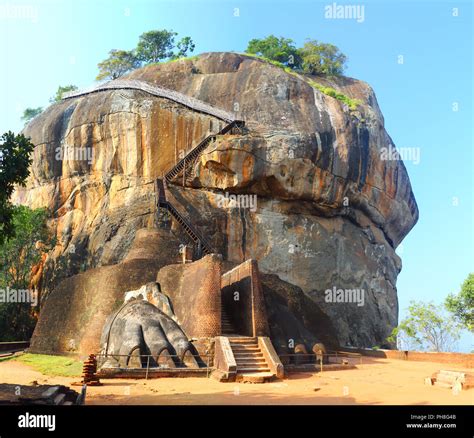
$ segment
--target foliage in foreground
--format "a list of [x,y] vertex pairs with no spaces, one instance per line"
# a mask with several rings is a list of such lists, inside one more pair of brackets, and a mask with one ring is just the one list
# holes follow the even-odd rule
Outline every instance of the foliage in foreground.
[[25,182],[29,174],[29,167],[32,162],[31,154],[34,149],[34,145],[22,134],[16,135],[10,131],[0,136],[0,245],[8,238],[14,236],[13,216],[14,210],[10,198],[14,190],[15,185],[25,186]]
[[[40,260],[42,255],[52,243],[46,224],[48,213],[45,209],[32,210],[24,206],[14,206],[13,211],[13,220],[14,236],[7,239],[0,245],[0,289],[29,290],[32,269]],[[0,341],[24,341],[30,339],[37,321],[36,311],[31,302],[7,302],[0,303]]]

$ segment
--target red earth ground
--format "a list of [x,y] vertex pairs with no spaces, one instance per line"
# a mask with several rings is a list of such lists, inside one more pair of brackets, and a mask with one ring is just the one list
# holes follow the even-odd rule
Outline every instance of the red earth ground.
[[[286,379],[264,384],[222,383],[204,377],[184,378],[164,378],[144,380],[122,379],[102,380],[103,387],[88,387],[86,404],[92,405],[109,404],[185,405],[254,404],[320,404],[339,405],[366,404],[382,405],[387,404],[423,405],[448,404],[474,405],[474,389],[462,391],[456,394],[450,389],[425,385],[424,378],[441,369],[461,369],[455,365],[437,363],[368,358],[364,357],[362,365],[358,364],[357,369],[317,372],[305,372],[292,374]],[[22,385],[28,385],[35,381],[41,384],[60,384],[68,386],[79,378],[55,377],[45,376],[26,365],[13,360],[0,363],[0,383],[12,383]]]

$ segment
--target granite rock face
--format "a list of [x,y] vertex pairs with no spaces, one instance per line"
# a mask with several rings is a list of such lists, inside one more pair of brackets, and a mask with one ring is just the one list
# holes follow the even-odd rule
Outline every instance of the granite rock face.
[[[341,344],[370,347],[383,344],[398,320],[396,280],[402,264],[394,250],[418,220],[418,210],[403,162],[382,160],[381,149],[395,146],[384,128],[384,121],[373,91],[366,83],[348,78],[305,77],[291,74],[258,59],[232,53],[208,53],[193,59],[142,68],[130,74],[130,78],[178,91],[230,112],[246,121],[247,133],[217,137],[204,152],[194,167],[194,180],[185,187],[169,187],[182,209],[225,259],[238,263],[250,258],[258,259],[261,273],[278,275],[281,279],[298,287],[333,321]],[[59,243],[48,257],[45,283],[51,291],[59,279],[88,269],[121,262],[127,253],[136,229],[156,224],[156,199],[153,182],[173,165],[181,155],[208,134],[216,132],[226,124],[212,116],[198,113],[170,101],[135,90],[113,90],[67,100],[52,106],[29,124],[25,131],[36,145],[32,176],[27,187],[16,192],[15,201],[34,207],[48,206],[54,215],[51,224]],[[364,290],[364,302],[327,302],[327,290]],[[313,81],[332,88],[361,103],[355,111],[312,86]],[[82,150],[90,160],[70,160]],[[63,151],[65,160],[57,160],[57,151]],[[242,196],[233,203],[232,195]]]

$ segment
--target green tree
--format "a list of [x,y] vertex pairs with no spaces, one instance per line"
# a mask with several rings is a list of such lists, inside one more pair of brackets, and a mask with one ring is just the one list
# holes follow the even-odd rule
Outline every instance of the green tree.
[[4,243],[5,239],[14,236],[13,215],[14,209],[10,201],[10,198],[13,192],[15,184],[24,186],[26,179],[29,175],[29,167],[32,161],[31,154],[34,149],[34,145],[22,134],[16,135],[10,131],[0,136],[0,244]]
[[193,53],[195,48],[195,44],[191,38],[191,37],[187,36],[185,37],[184,37],[176,44],[178,51],[177,53],[173,55],[173,58],[180,58],[188,56],[188,52]]
[[[15,236],[5,240],[0,246],[0,289],[5,290],[28,290],[30,282],[32,267],[40,261],[42,253],[53,243],[46,225],[48,215],[47,210],[43,209],[32,210],[24,206],[14,206],[13,211],[12,221],[15,232]],[[31,336],[36,322],[36,311],[30,302],[7,302],[0,302],[0,341],[28,340]]]
[[36,108],[26,108],[23,113],[23,115],[21,118],[21,120],[25,122],[26,125],[30,120],[31,120],[37,116],[41,113],[42,113],[43,109],[42,107],[38,107]]
[[68,85],[64,86],[59,86],[57,90],[55,95],[51,98],[50,99],[50,103],[53,103],[61,101],[64,93],[77,90],[78,88],[77,86],[73,85]]
[[462,285],[459,294],[450,294],[445,301],[446,308],[454,315],[455,319],[461,323],[467,330],[474,332],[474,273],[470,273]]
[[116,50],[111,50],[107,59],[98,64],[99,72],[96,78],[97,80],[112,79],[110,80],[116,79],[137,68],[140,67],[141,63],[137,58],[134,51]]
[[136,54],[138,59],[146,64],[151,63],[156,63],[162,60],[173,56],[174,39],[177,34],[171,30],[155,30],[146,32],[140,35],[138,44],[136,50]]
[[307,40],[302,48],[298,50],[301,57],[301,65],[303,73],[317,75],[315,74],[338,75],[343,74],[347,60],[346,56],[334,45],[325,43],[321,43],[316,40]]
[[246,53],[258,55],[268,59],[276,61],[293,68],[299,67],[300,61],[300,57],[298,51],[295,46],[293,40],[281,37],[279,38],[273,35],[271,35],[263,39],[252,39],[248,44],[246,51]]
[[446,315],[444,311],[444,306],[437,306],[432,303],[416,302],[413,300],[408,308],[408,315],[391,334],[387,341],[392,342],[397,338],[404,341],[405,346],[398,346],[404,349],[408,349],[412,348],[437,352],[448,351],[452,351],[456,342],[460,337],[461,326],[450,315]]

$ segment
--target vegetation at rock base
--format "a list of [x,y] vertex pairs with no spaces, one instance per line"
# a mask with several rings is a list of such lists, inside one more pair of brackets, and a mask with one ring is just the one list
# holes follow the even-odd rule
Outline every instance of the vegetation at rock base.
[[390,342],[397,342],[398,349],[403,350],[413,349],[424,351],[440,352],[453,351],[456,342],[460,337],[461,327],[451,314],[447,313],[445,307],[441,305],[437,306],[431,302],[429,303],[412,301],[408,309],[408,315],[393,331],[391,335],[387,340]]
[[31,120],[43,112],[43,107],[39,107],[35,108],[26,108],[23,113],[21,120],[25,122],[26,125],[30,120]]
[[10,131],[0,136],[0,245],[4,242],[6,238],[12,237],[14,234],[13,217],[14,209],[10,201],[15,185],[25,186],[25,182],[30,173],[29,167],[32,162],[31,154],[34,149],[34,146],[29,139],[22,134],[16,135]]
[[61,101],[63,97],[63,94],[68,92],[77,90],[78,88],[77,86],[73,85],[67,85],[65,86],[59,86],[55,94],[51,99],[50,97],[50,103],[53,103]]
[[81,376],[83,366],[82,362],[66,357],[62,356],[35,354],[25,353],[27,354],[15,355],[2,360],[12,360],[20,362],[31,367],[44,375],[54,377],[58,376],[67,377],[76,377]]
[[453,314],[455,319],[465,328],[474,333],[474,273],[470,273],[462,285],[459,294],[451,294],[446,298],[445,305],[448,310]]
[[[13,211],[13,222],[14,236],[7,238],[0,246],[0,290],[30,290],[30,284],[32,268],[40,262],[42,255],[46,253],[54,242],[46,226],[46,220],[48,216],[47,210],[43,209],[32,210],[24,206],[14,206]],[[0,303],[0,341],[9,341],[28,340],[31,336],[37,320],[36,310],[31,302],[15,302],[8,301]],[[3,298],[7,298],[5,293]]]

